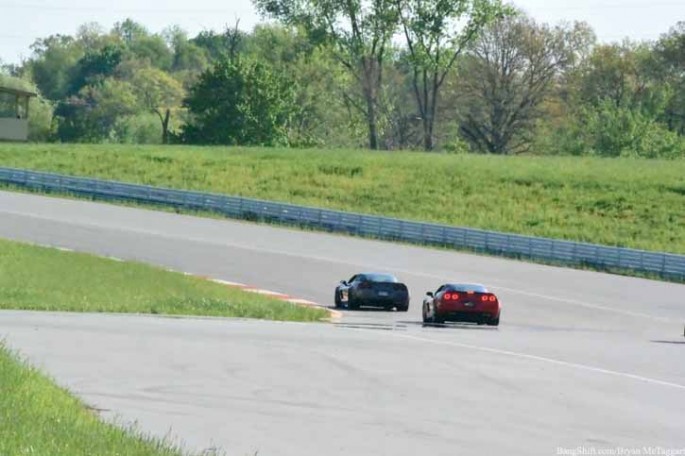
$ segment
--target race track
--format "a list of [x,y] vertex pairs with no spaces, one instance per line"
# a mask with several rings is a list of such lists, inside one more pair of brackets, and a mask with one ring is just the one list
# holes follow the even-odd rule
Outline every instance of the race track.
[[[190,449],[200,450],[216,445],[231,455],[351,455],[558,454],[559,448],[642,448],[646,446],[685,449],[685,286],[355,238],[0,191],[0,236],[151,263],[178,270],[244,283],[331,305],[335,284],[357,272],[376,270],[394,272],[411,287],[412,301],[409,313],[345,312],[340,324],[297,324],[202,318],[178,319],[143,316],[50,314],[7,311],[0,313],[0,336],[108,417],[137,422],[145,430],[182,440]],[[483,282],[501,297],[504,308],[500,328],[453,325],[427,328],[420,324],[422,295],[445,281]]]

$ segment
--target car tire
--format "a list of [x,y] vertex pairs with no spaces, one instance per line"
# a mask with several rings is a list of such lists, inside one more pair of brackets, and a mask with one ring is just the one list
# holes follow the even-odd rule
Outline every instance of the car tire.
[[434,312],[433,316],[428,316],[427,304],[424,304],[422,312],[422,316],[423,320],[424,323],[433,324],[440,324],[444,323],[444,319],[438,317]]
[[397,306],[397,311],[400,312],[407,312],[409,307],[408,304],[407,305],[403,305]]
[[497,317],[493,318],[487,323],[489,327],[490,326],[499,326],[500,318],[499,314]]
[[427,307],[425,303],[422,306],[422,319],[423,323],[430,323],[430,322],[427,315],[426,308]]
[[334,298],[335,308],[339,308],[342,307],[341,301],[340,298],[340,290],[336,288]]

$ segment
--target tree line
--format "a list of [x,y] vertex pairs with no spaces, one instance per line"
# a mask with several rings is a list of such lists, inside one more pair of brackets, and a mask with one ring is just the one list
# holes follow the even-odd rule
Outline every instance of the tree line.
[[388,150],[417,149],[455,153],[594,155],[674,158],[685,156],[685,21],[677,24],[655,41],[599,43],[591,27],[581,22],[548,25],[496,0],[255,0],[255,6],[267,20],[246,33],[236,25],[222,32],[204,31],[191,38],[177,26],[155,34],[129,18],[106,31],[96,24],[84,24],[75,35],[53,35],[33,42],[31,56],[21,64],[1,66],[0,85],[34,89],[40,94],[31,107],[31,139],[36,141],[253,145],[301,147],[363,147]]

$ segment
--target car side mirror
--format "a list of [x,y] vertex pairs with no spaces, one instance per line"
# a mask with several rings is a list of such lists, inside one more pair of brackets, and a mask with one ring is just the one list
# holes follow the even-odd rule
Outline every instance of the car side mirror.
[[347,281],[346,280],[342,280],[341,279],[340,284],[345,285],[347,285]]
[[434,296],[433,292],[429,291],[426,293],[427,296],[434,297]]

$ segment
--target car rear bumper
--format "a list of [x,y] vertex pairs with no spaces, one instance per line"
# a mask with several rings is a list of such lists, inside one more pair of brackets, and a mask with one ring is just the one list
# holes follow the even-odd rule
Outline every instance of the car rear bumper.
[[446,311],[444,312],[438,312],[437,315],[442,319],[446,321],[480,323],[485,323],[497,317],[497,314],[488,312],[475,311],[471,312],[467,311]]
[[376,306],[383,307],[392,305],[397,306],[403,306],[408,305],[409,298],[406,293],[391,293],[387,296],[379,296],[377,292],[373,291],[370,291],[362,293],[355,297],[359,304],[365,306]]

